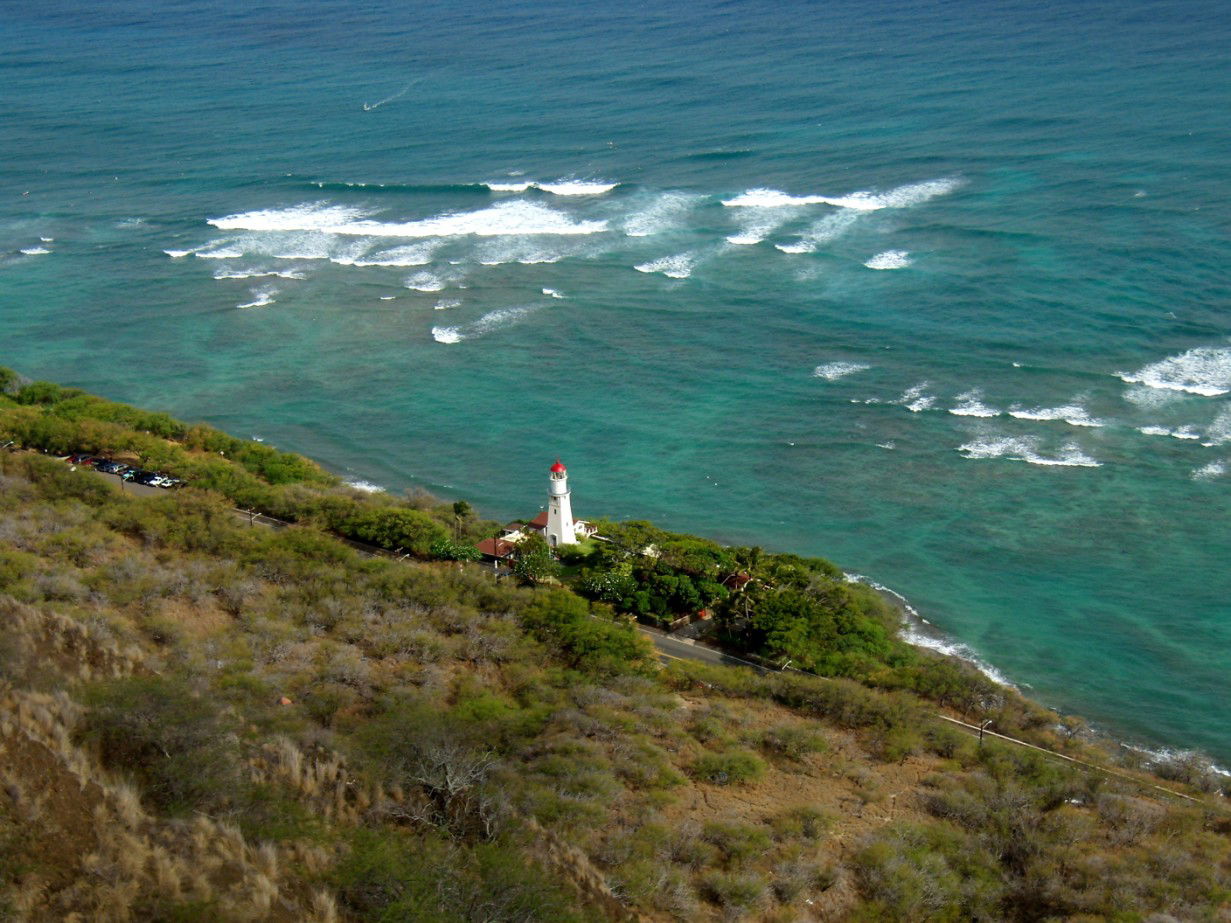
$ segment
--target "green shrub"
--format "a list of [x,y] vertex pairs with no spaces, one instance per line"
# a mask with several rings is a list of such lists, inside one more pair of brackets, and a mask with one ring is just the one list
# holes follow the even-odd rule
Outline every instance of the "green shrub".
[[781,725],[765,731],[762,736],[762,746],[771,753],[796,761],[802,760],[808,754],[825,752],[828,748],[827,740],[819,730],[799,725]]
[[739,749],[735,749],[717,753],[708,753],[698,758],[692,766],[692,774],[699,780],[719,785],[736,784],[757,781],[764,775],[766,765],[758,756],[750,751]]
[[407,920],[425,923],[459,923],[470,920],[505,920],[526,923],[580,923],[592,917],[572,906],[576,902],[538,866],[526,862],[511,845],[492,843],[468,847],[431,836],[417,836],[401,831],[372,831],[359,828],[352,837],[348,853],[332,873],[345,908],[361,920],[389,922]]
[[806,806],[800,806],[773,815],[768,821],[776,839],[793,840],[797,839],[816,840],[825,835],[831,828],[834,822],[833,816],[822,810]]
[[770,836],[760,827],[735,822],[711,821],[704,825],[702,833],[703,839],[717,849],[724,862],[730,865],[737,865],[765,852],[770,847]]
[[715,871],[705,874],[701,881],[701,892],[706,899],[719,906],[735,912],[751,912],[760,906],[765,900],[766,890],[764,881],[756,875],[744,873],[728,873]]
[[448,537],[443,527],[425,513],[413,509],[391,507],[366,510],[353,517],[343,527],[344,532],[351,537],[385,549],[406,551],[423,558],[429,557],[434,543]]
[[197,695],[178,679],[154,676],[125,678],[97,684],[85,690],[83,697],[88,710],[80,731],[82,738],[96,746],[103,762],[109,769],[133,775],[147,803],[156,809],[174,815],[195,809],[212,810],[226,804],[243,788],[235,721],[207,697]]

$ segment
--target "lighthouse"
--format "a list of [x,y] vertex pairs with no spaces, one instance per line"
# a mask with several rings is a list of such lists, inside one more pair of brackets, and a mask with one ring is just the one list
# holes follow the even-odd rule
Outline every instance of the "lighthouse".
[[548,544],[554,548],[561,545],[576,544],[576,526],[572,514],[570,493],[567,482],[567,469],[558,458],[550,468],[549,489],[549,501],[545,534]]

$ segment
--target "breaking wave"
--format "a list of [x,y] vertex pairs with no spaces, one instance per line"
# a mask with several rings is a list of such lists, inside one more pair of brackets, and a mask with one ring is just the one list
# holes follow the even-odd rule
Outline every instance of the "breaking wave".
[[1074,426],[1085,427],[1104,427],[1104,422],[1091,417],[1086,409],[1079,404],[1069,404],[1050,408],[1045,407],[1025,408],[1019,405],[1014,405],[1009,411],[1010,416],[1020,419],[1034,421],[1062,421]]
[[986,418],[999,416],[1001,411],[989,406],[982,402],[982,392],[978,389],[973,389],[955,397],[958,403],[955,407],[950,408],[948,412],[953,415]]
[[871,367],[865,364],[852,362],[838,361],[816,366],[813,372],[813,376],[828,381],[834,381],[860,371],[866,370]]
[[348,478],[344,481],[348,486],[361,491],[369,493],[382,493],[386,492],[386,488],[360,478]]
[[892,598],[900,606],[903,616],[901,636],[907,643],[966,661],[994,682],[1016,689],[1004,675],[981,659],[972,648],[945,636],[921,615],[904,595],[863,575],[855,573],[845,573],[844,578],[847,582],[864,584]]
[[1119,372],[1118,377],[1126,383],[1139,384],[1158,389],[1184,392],[1204,396],[1218,396],[1231,392],[1231,347],[1202,347],[1192,349],[1178,356],[1173,356],[1145,366],[1135,372]]
[[696,254],[684,253],[634,265],[636,270],[645,273],[660,273],[668,277],[676,279],[684,279],[690,276],[697,260]]
[[822,244],[828,243],[844,235],[855,223],[859,217],[858,212],[842,211],[828,215],[816,222],[799,236],[799,240],[793,243],[775,245],[778,250],[790,254],[808,253],[813,252]]
[[442,291],[446,286],[446,281],[437,275],[424,270],[409,277],[404,282],[404,286],[408,289],[427,293]]
[[912,264],[908,251],[900,250],[888,250],[873,256],[864,263],[865,267],[875,270],[891,270],[905,268]]
[[272,277],[295,280],[302,280],[306,278],[306,274],[300,270],[292,269],[286,270],[238,269],[219,268],[213,272],[213,278],[218,280],[241,279]]
[[925,393],[930,383],[925,381],[907,389],[896,402],[912,412],[920,412],[933,408],[936,402],[936,397]]
[[799,196],[768,188],[755,188],[729,199],[722,200],[722,206],[734,207],[780,208],[784,207],[818,205],[822,204],[858,211],[872,211],[888,208],[903,208],[922,203],[930,199],[953,191],[961,185],[961,180],[954,178],[945,178],[900,186],[883,193],[860,191],[843,196],[811,195]]
[[490,190],[497,193],[522,193],[532,188],[559,196],[583,196],[602,195],[616,188],[619,184],[602,181],[582,180],[567,178],[548,182],[536,181],[490,181],[483,184]]
[[1065,467],[1101,467],[1102,463],[1087,455],[1074,442],[1061,446],[1059,455],[1052,457],[1044,456],[1039,449],[1039,441],[1034,437],[1009,437],[1005,436],[976,440],[962,445],[957,449],[966,459],[988,459],[1003,458],[1037,465]]
[[470,324],[457,326],[438,326],[432,328],[432,338],[439,343],[449,345],[482,336],[495,330],[518,322],[537,308],[532,305],[499,309],[489,312]]
[[350,236],[425,238],[429,237],[527,235],[573,235],[599,233],[607,230],[606,220],[575,220],[563,213],[534,202],[512,200],[473,211],[451,212],[428,218],[403,222],[375,221],[357,209],[325,203],[310,203],[289,208],[252,211],[209,220],[208,224],[223,230],[272,231],[311,231]]
[[625,234],[630,237],[642,237],[664,232],[679,227],[688,211],[695,207],[704,197],[700,195],[676,192],[667,192],[657,197],[653,202],[624,219],[621,226]]
[[1226,406],[1205,430],[1202,445],[1209,447],[1220,445],[1231,441],[1231,406]]
[[441,240],[431,240],[426,242],[401,246],[364,255],[358,259],[345,256],[332,258],[332,261],[341,265],[350,265],[358,267],[407,267],[427,265],[431,262],[434,252],[441,244]]
[[275,297],[278,293],[278,289],[273,287],[268,287],[264,288],[255,288],[250,291],[251,301],[245,303],[237,304],[237,308],[243,309],[264,307],[275,303]]
[[1148,425],[1137,428],[1143,435],[1158,436],[1167,436],[1184,440],[1197,440],[1201,438],[1201,432],[1194,426],[1186,426],[1173,429],[1164,426]]
[[1192,471],[1191,476],[1192,480],[1199,481],[1205,481],[1212,480],[1227,473],[1227,465],[1225,461],[1216,460]]

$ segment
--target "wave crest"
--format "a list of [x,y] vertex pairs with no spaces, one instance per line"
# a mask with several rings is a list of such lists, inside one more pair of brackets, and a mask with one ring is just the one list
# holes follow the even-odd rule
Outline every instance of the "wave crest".
[[1135,372],[1117,372],[1119,378],[1126,383],[1144,385],[1151,388],[1183,392],[1203,396],[1219,396],[1231,392],[1231,347],[1199,347],[1145,366]]

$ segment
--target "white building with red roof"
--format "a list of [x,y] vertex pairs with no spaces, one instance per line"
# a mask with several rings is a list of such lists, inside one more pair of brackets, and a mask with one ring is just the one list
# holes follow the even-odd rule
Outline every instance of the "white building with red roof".
[[516,545],[530,532],[539,532],[553,549],[582,542],[595,534],[598,530],[587,521],[573,519],[571,505],[571,492],[568,486],[566,468],[558,458],[549,471],[548,507],[527,523],[516,523],[505,527],[499,537],[483,540],[477,547],[486,559],[499,561],[511,558]]

